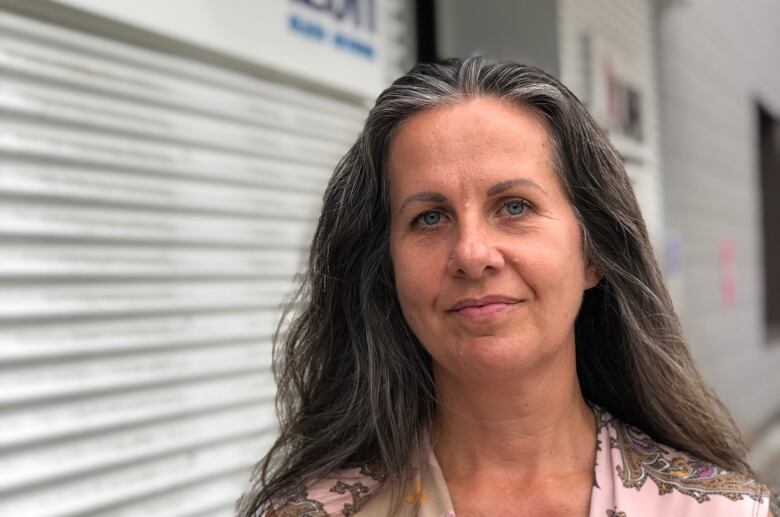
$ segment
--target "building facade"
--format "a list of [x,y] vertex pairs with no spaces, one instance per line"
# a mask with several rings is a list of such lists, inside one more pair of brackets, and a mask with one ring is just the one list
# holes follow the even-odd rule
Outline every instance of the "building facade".
[[[374,97],[415,60],[415,3],[410,0],[287,0],[249,1],[189,0],[185,3],[144,0],[0,0],[0,451],[0,493],[0,516],[229,516],[253,464],[276,436],[269,348],[281,305],[303,266],[324,186],[337,160],[354,140]],[[430,2],[438,57],[481,55],[536,64],[556,75],[587,105],[623,157],[697,363],[734,415],[754,449],[750,460],[771,482],[780,483],[780,333],[779,250],[777,156],[780,109],[780,5],[772,0],[752,0],[745,5],[699,0],[443,0]]]
[[751,463],[775,484],[780,486],[780,320],[770,312],[770,302],[780,294],[777,278],[780,256],[776,251],[780,228],[779,200],[780,162],[780,136],[777,131],[780,109],[780,4],[772,1],[752,0],[737,7],[726,1],[663,2],[659,15],[659,47],[661,68],[663,176],[667,234],[676,254],[674,269],[668,272],[683,294],[677,306],[701,371],[743,428],[752,448]]

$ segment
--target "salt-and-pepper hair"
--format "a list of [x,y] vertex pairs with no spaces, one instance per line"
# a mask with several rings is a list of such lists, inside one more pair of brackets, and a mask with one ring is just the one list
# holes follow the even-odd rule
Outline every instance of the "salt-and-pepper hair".
[[404,320],[396,295],[389,249],[389,213],[387,155],[390,142],[399,125],[415,113],[477,97],[491,97],[531,109],[547,126],[557,170],[581,226],[585,259],[604,276],[596,287],[586,291],[575,325],[577,372],[584,397],[661,442],[733,471],[749,474],[743,442],[733,420],[696,370],[653,253],[648,234],[621,158],[578,99],[553,77],[538,68],[512,63],[494,63],[479,57],[419,65],[393,83],[378,98],[356,142],[338,164],[326,190],[306,272],[274,339],[274,371],[278,385],[277,406],[281,434],[267,455],[255,467],[252,486],[236,504],[240,516],[262,515],[272,501],[285,499],[311,481],[340,468],[367,466],[386,480],[408,475],[409,463],[431,421],[436,404],[430,357]]

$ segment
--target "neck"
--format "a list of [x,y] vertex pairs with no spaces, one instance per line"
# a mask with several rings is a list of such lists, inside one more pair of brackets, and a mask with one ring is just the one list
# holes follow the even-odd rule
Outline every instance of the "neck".
[[432,435],[434,451],[447,480],[502,477],[532,481],[568,473],[575,474],[592,473],[595,460],[596,423],[593,413],[586,403],[580,390],[572,353],[570,358],[557,365],[553,364],[501,380],[489,379],[483,380],[455,378],[434,367],[439,403]]

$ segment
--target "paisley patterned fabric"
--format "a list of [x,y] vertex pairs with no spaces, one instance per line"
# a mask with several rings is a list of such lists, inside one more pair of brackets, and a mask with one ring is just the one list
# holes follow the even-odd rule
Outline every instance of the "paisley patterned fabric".
[[[597,423],[596,461],[594,467],[594,485],[591,493],[589,517],[780,517],[777,508],[777,495],[773,501],[768,488],[753,480],[728,471],[656,442],[639,430],[620,421],[602,409],[592,405]],[[445,480],[430,444],[426,444],[425,452],[415,467],[415,477],[405,483],[406,491],[402,502],[395,505],[391,499],[392,483],[380,484],[384,480],[368,468],[343,470],[308,486],[294,497],[277,506],[269,513],[269,517],[321,517],[332,516],[387,517],[391,515],[426,517],[456,517]]]

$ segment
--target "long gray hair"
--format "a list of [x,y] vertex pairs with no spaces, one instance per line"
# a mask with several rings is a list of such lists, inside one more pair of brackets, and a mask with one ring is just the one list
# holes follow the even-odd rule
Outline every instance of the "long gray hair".
[[419,65],[393,83],[378,98],[358,139],[337,166],[324,195],[324,204],[312,245],[307,274],[280,329],[289,323],[286,332],[276,332],[274,354],[280,436],[253,472],[254,487],[238,501],[240,516],[261,515],[273,501],[284,500],[307,483],[340,468],[367,466],[385,480],[408,475],[409,462],[430,422],[436,406],[430,358],[404,320],[396,297],[388,243],[389,226],[387,156],[390,141],[401,123],[417,112],[479,96],[492,97],[528,107],[547,123],[558,172],[582,227],[585,258],[604,276],[597,287],[586,291],[575,326],[578,377],[584,397],[659,441],[736,472],[749,474],[743,442],[733,420],[696,370],[656,262],[638,206],[620,157],[576,97],[557,80],[538,68],[511,63],[494,63],[478,57]]

